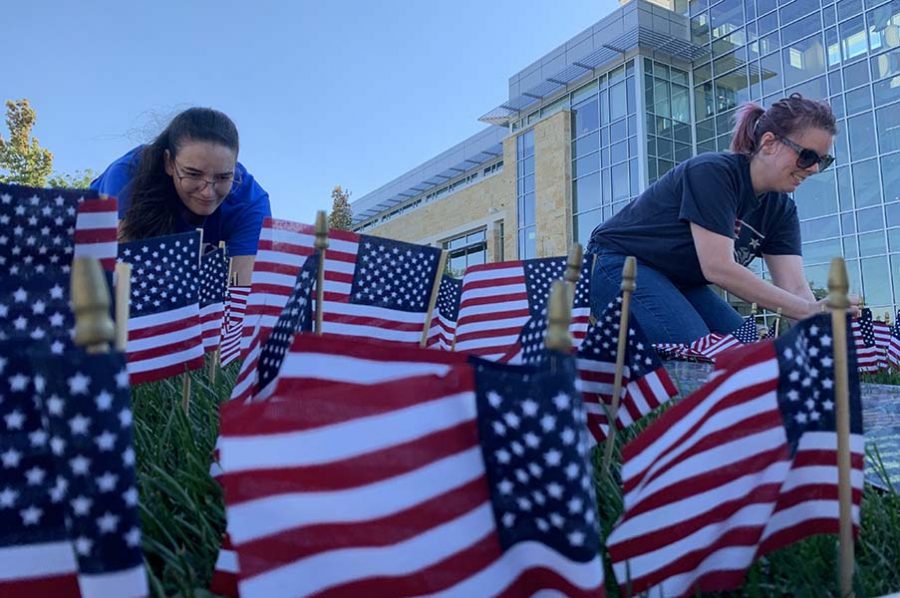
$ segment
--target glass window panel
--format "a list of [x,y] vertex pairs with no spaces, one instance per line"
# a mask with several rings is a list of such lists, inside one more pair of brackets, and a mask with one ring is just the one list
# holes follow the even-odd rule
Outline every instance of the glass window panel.
[[741,68],[728,74],[715,78],[716,107],[717,112],[727,111],[750,99],[749,94],[749,86],[745,68]]
[[794,193],[794,197],[798,210],[799,218],[806,219],[836,213],[838,209],[833,171],[826,171],[818,175],[807,178],[797,189]]
[[600,175],[599,171],[587,176],[576,179],[573,186],[573,212],[582,212],[596,208],[601,205]]
[[637,159],[635,157],[629,161],[630,181],[630,189],[632,195],[637,195],[640,191],[641,187],[639,179],[640,176]]
[[859,264],[859,260],[846,260],[846,264],[848,275],[850,292],[858,294],[862,292],[862,285],[860,275]]
[[900,297],[900,255],[894,255],[890,256],[890,260],[892,273],[893,283],[894,297]]
[[648,180],[651,184],[656,181],[658,176],[657,171],[657,161],[654,157],[649,157],[647,161],[647,170]]
[[621,120],[614,123],[610,126],[610,138],[613,140],[621,140],[627,136],[627,129],[625,120]]
[[535,227],[531,227],[519,230],[519,259],[529,259],[537,257],[536,250],[536,231]]
[[886,256],[874,258],[861,259],[862,280],[866,303],[869,305],[883,305],[892,304],[890,278],[888,271],[887,260]]
[[486,237],[486,232],[483,228],[482,230],[471,233],[466,236],[466,242],[470,244],[476,243],[480,241],[485,241]]
[[637,116],[633,114],[627,118],[628,126],[628,134],[633,135],[637,134],[637,126],[636,128]]
[[715,120],[711,118],[697,122],[697,141],[701,142],[711,138],[715,137]]
[[782,50],[785,87],[789,87],[807,79],[823,74],[825,70],[825,56],[820,33],[804,40],[793,43]]
[[853,117],[848,118],[847,123],[848,134],[850,145],[850,154],[853,161],[866,158],[875,155],[876,149],[876,133],[871,112],[867,112]]
[[756,8],[755,4],[753,0],[746,0],[745,7],[746,17],[749,22],[756,18]]
[[695,85],[711,79],[712,75],[712,70],[711,63],[705,63],[705,64],[695,67],[693,71],[694,75],[694,81]]
[[599,209],[590,212],[579,214],[574,217],[574,228],[576,232],[576,242],[586,245],[590,239],[592,231],[602,222],[602,214]]
[[619,66],[614,69],[608,73],[609,83],[611,85],[617,82],[624,80],[625,76],[625,70],[624,66]]
[[883,49],[900,46],[900,0],[895,0],[869,11],[866,15],[872,52]]
[[599,84],[597,80],[594,80],[578,89],[571,94],[571,101],[573,106],[576,104],[588,99],[590,96],[595,102],[597,98],[597,92],[599,88]]
[[758,30],[764,34],[768,32],[778,30],[778,17],[777,13],[771,13],[759,18],[758,23]]
[[900,226],[900,203],[896,202],[885,204],[885,210],[888,227]]
[[841,219],[842,233],[845,235],[852,234],[856,234],[855,217],[854,212],[849,212],[841,214]]
[[609,93],[610,95],[610,120],[614,120],[626,116],[627,110],[626,90],[624,81],[610,87]]
[[530,130],[527,132],[522,134],[521,136],[523,144],[522,157],[526,157],[534,155],[534,130]]
[[768,95],[774,93],[779,92],[783,89],[782,80],[782,74],[781,58],[778,52],[767,56],[762,57],[760,62],[763,94]]
[[600,93],[600,124],[605,125],[609,123],[609,107],[608,92],[604,91]]
[[580,138],[573,143],[573,158],[598,150],[599,146],[599,131],[594,131],[588,135]]
[[757,0],[757,10],[758,14],[763,15],[770,11],[774,10],[777,7],[776,0]]
[[[819,0],[796,0],[782,5],[779,9],[780,20],[782,24],[789,23],[801,17],[808,15],[813,12],[818,13],[819,5]],[[790,36],[785,35],[785,39],[795,39]]]
[[806,221],[800,223],[801,233],[801,238],[805,241],[814,241],[839,236],[839,224],[838,217],[835,215]]
[[449,269],[454,277],[462,277],[465,271],[466,265],[466,256],[463,254],[459,255],[455,255],[450,257]]
[[825,42],[827,53],[828,66],[831,67],[840,64],[841,60],[841,46],[839,42],[837,31],[835,27],[825,29]]
[[649,135],[647,143],[647,151],[648,155],[655,156],[657,152],[656,151],[656,137]]
[[628,157],[635,157],[637,154],[637,138],[632,136],[628,140]]
[[527,175],[522,179],[523,187],[523,193],[533,192],[535,187],[535,177],[532,173],[531,175]]
[[692,156],[692,149],[690,145],[675,142],[675,162],[681,162],[688,159]]
[[887,252],[884,242],[884,234],[881,230],[873,233],[866,233],[859,235],[859,255],[863,256],[874,255],[882,255]]
[[[877,183],[879,176],[877,160],[874,159],[858,163],[852,166],[853,171],[854,191],[856,206],[861,207],[877,205],[881,203],[881,197],[879,185]],[[861,230],[869,230],[862,227],[862,215],[858,213],[859,226]],[[879,221],[880,226],[880,216]]]
[[681,142],[690,144],[692,142],[691,129],[690,125],[676,122],[674,124],[674,136],[675,140]]
[[861,0],[841,0],[836,3],[838,21],[841,21],[861,12],[862,8]]
[[[789,25],[783,27],[782,32],[782,37],[786,40],[800,39],[817,32],[822,29],[821,19],[818,10],[814,10],[811,14]],[[790,7],[806,0],[796,0],[789,5],[786,5],[783,9]],[[814,0],[813,4],[817,5],[819,0]]]
[[842,211],[853,210],[853,193],[850,175],[850,167],[836,168],[839,205]]
[[831,94],[840,93],[843,89],[843,85],[840,71],[828,72],[829,91]]
[[713,38],[720,37],[729,34],[743,25],[744,21],[743,5],[741,0],[724,0],[710,8],[709,12],[710,18],[710,24]]
[[842,241],[843,251],[842,255],[846,258],[855,258],[859,257],[858,252],[856,238],[855,236],[853,237],[844,237]]
[[594,153],[583,156],[574,161],[572,176],[577,177],[583,176],[592,172],[599,170],[600,166],[600,152],[594,152]]
[[846,115],[845,113],[843,96],[841,94],[830,99],[830,103],[832,108],[832,111],[836,119],[843,119]]
[[833,5],[825,5],[822,10],[824,24],[827,28],[836,24],[836,20],[835,13]]
[[867,110],[872,108],[870,89],[866,86],[847,93],[846,96],[846,110],[847,114],[853,114]]
[[852,89],[869,82],[869,70],[867,61],[863,60],[843,68],[844,78],[844,89]]
[[[874,57],[870,59],[872,77],[874,81],[880,79],[887,77],[892,77],[896,78],[900,73],[900,48],[898,48]],[[897,86],[896,81],[892,83]]]
[[888,238],[888,245],[891,252],[900,252],[900,228],[896,228],[887,230]]
[[881,206],[877,206],[857,211],[857,224],[859,232],[862,233],[883,229],[884,225]]
[[671,66],[671,70],[670,77],[671,81],[676,84],[685,86],[689,85],[688,73],[685,71]]
[[684,123],[690,123],[690,108],[689,91],[687,87],[676,85],[672,85],[672,108],[671,113],[674,120]]
[[655,103],[654,84],[654,78],[648,74],[645,77],[645,102],[648,110],[652,110]]
[[898,84],[897,77],[884,80],[874,84],[874,96],[875,104],[881,106],[896,100],[900,98],[900,84]]
[[623,200],[628,199],[631,195],[628,162],[613,166],[611,170],[612,176],[612,181],[613,201]]
[[610,154],[612,162],[615,163],[627,159],[627,139],[619,142],[612,144],[610,148]]
[[673,135],[673,128],[671,119],[662,117],[656,117],[656,133],[661,136],[669,138]]
[[804,243],[802,249],[803,259],[805,264],[812,264],[829,262],[834,257],[842,254],[841,244],[840,239],[833,239],[808,243]]
[[825,76],[821,76],[801,84],[790,87],[786,90],[785,95],[789,96],[792,93],[796,92],[801,94],[805,97],[812,98],[823,98],[827,97],[827,84]]
[[484,248],[471,250],[466,256],[467,266],[480,265],[486,263],[486,251]]
[[603,198],[603,204],[608,204],[612,202],[612,194],[611,183],[610,168],[604,168],[601,172],[601,179]]
[[[776,51],[781,48],[780,37],[780,33],[777,29],[762,36],[758,44],[758,49],[754,50],[754,54],[767,54]],[[763,30],[764,32],[771,30]]]
[[711,116],[715,113],[715,99],[713,91],[713,86],[712,82],[707,82],[694,87],[695,119],[701,120]]
[[599,125],[599,116],[598,105],[594,98],[572,108],[572,121],[573,135],[577,137],[598,129]]
[[844,60],[848,60],[866,53],[868,49],[867,44],[867,34],[863,22],[862,16],[860,15],[842,23],[839,26],[842,55]]
[[533,152],[530,156],[525,158],[522,162],[523,166],[522,173],[526,176],[534,173],[534,157]]
[[525,226],[535,224],[535,197],[534,193],[527,193],[522,197],[523,205],[523,217],[521,225]]
[[657,145],[657,155],[661,158],[672,160],[674,157],[674,145],[672,141],[668,139],[660,138],[659,137]]
[[747,43],[747,37],[744,29],[740,28],[712,42],[713,55],[717,56],[734,50],[741,47]]
[[827,293],[827,289],[828,271],[830,267],[830,264],[821,264],[823,265],[812,266],[804,268],[804,273],[812,288],[817,290],[821,289]]
[[[884,199],[884,203],[894,202],[900,200],[900,154],[895,153],[881,158]],[[897,224],[900,224],[899,220]]]
[[709,43],[709,27],[708,16],[706,12],[703,12],[691,18],[691,36],[694,43],[702,46]]

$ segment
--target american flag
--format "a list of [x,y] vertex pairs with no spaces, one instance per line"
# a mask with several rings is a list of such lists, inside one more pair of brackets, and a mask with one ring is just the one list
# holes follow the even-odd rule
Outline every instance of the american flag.
[[860,372],[877,372],[880,368],[878,351],[875,340],[875,333],[871,308],[861,308],[859,318],[852,319],[852,330],[858,362],[858,367]]
[[205,352],[215,351],[219,347],[223,325],[225,293],[227,285],[228,267],[228,260],[223,249],[216,249],[203,255],[201,259],[199,301],[203,348]]
[[879,320],[873,320],[873,335],[878,357],[878,366],[880,370],[888,368],[888,354],[891,336],[891,325]]
[[[578,351],[577,360],[581,389],[587,414],[588,428],[596,442],[601,442],[608,436],[608,420],[607,409],[612,400],[620,324],[622,298],[620,294],[589,329],[587,336]],[[619,408],[617,414],[617,428],[622,429],[646,415],[676,395],[678,391],[633,314],[629,314],[628,328]]]
[[72,338],[74,334],[74,318],[69,303],[69,275],[62,273],[60,268],[46,268],[42,274],[35,273],[0,276],[0,340],[12,340],[29,345],[43,346],[54,354],[61,354],[67,349],[73,347]]
[[888,361],[896,368],[900,368],[900,312],[898,310],[894,325],[891,328],[891,336],[888,349]]
[[454,342],[459,311],[462,281],[444,274],[441,280],[436,306],[432,318],[426,343],[427,347],[445,351],[452,351]]
[[[467,268],[463,280],[455,349],[492,360],[517,363],[522,361],[522,346],[520,336],[530,320],[532,331],[536,331],[546,319],[545,311],[552,283],[563,278],[567,260],[565,256],[480,265]],[[591,255],[584,260],[576,290],[570,330],[577,346],[585,336],[589,322],[590,308],[589,303]]]
[[[239,556],[241,596],[307,595],[325,591],[375,595],[416,595],[443,591],[457,595],[533,594],[545,589],[568,595],[603,595],[603,576],[590,467],[586,457],[579,398],[574,388],[574,366],[554,375],[531,368],[483,363],[451,367],[444,376],[420,376],[361,387],[337,385],[306,392],[303,399],[252,403],[231,402],[223,406],[221,448],[229,532]],[[409,347],[428,360],[443,353]],[[348,351],[363,340],[344,340]]]
[[42,439],[49,447],[55,463],[55,484],[51,491],[51,500],[60,499],[64,509],[66,528],[77,560],[78,582],[82,596],[146,596],[148,591],[142,553],[133,441],[130,389],[124,354],[87,354],[79,349],[54,358],[42,357],[35,362],[36,372],[34,386],[47,424]]
[[46,189],[14,185],[0,184],[0,274],[7,275],[42,273],[48,268],[59,267],[65,272],[69,271],[73,255],[97,257],[107,270],[112,270],[116,253],[117,203],[115,199],[102,200],[91,190]]
[[240,357],[240,346],[243,335],[244,321],[248,298],[250,294],[250,287],[238,286],[229,286],[226,293],[225,306],[221,336],[220,364],[223,368]]
[[164,379],[204,365],[199,314],[199,232],[194,231],[119,244],[119,260],[133,265],[128,332],[128,369],[132,383],[141,383]]
[[0,342],[0,439],[0,554],[0,595],[12,597],[41,596],[78,596],[76,560],[64,525],[66,485],[57,482],[48,434],[43,424],[39,405],[35,403],[34,372],[20,342]]
[[712,362],[720,354],[730,349],[759,341],[759,332],[753,316],[748,316],[738,328],[731,333],[723,334],[712,332],[688,344],[676,343],[658,343],[653,345],[662,357],[670,359],[681,359]]
[[[633,593],[649,591],[650,595],[683,596],[706,591],[726,591],[739,587],[753,559],[813,534],[838,532],[837,441],[835,426],[834,353],[830,314],[822,314],[803,321],[777,340],[755,344],[723,355],[724,369],[703,386],[664,414],[624,449],[623,477],[625,514],[607,541],[619,585]],[[848,344],[853,500],[853,519],[858,527],[863,480],[863,436],[858,379],[853,348]]]
[[243,388],[249,385],[251,393],[249,398],[260,400],[268,398],[274,388],[285,357],[297,333],[311,331],[314,315],[312,311],[313,294],[316,286],[320,259],[317,253],[309,256],[297,275],[293,291],[271,333],[263,344],[254,341],[237,377],[234,393],[243,393]]

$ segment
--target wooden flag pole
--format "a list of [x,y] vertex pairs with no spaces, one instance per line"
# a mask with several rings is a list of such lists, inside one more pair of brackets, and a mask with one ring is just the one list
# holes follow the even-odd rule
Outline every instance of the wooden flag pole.
[[583,260],[583,249],[581,244],[576,243],[572,245],[568,253],[566,268],[564,276],[570,295],[570,303],[574,303],[576,286],[580,277]]
[[569,329],[571,318],[571,305],[567,283],[561,280],[553,281],[548,302],[548,325],[545,342],[547,349],[565,355],[570,353],[572,345],[572,339]]
[[851,480],[850,427],[846,313],[850,303],[847,295],[849,286],[845,262],[840,256],[832,259],[828,280],[829,293],[827,303],[831,310],[833,343],[834,349],[836,421],[838,448],[838,488],[839,492],[840,594],[843,598],[853,598],[854,548],[852,513],[853,504]]
[[445,267],[448,257],[448,251],[442,250],[439,260],[437,272],[430,297],[428,309],[420,342],[420,347],[424,348],[426,345],[431,322],[438,297]]
[[782,317],[782,307],[777,308],[776,317],[774,324],[774,337],[777,338],[780,336],[780,325]]
[[182,392],[182,404],[183,410],[186,416],[189,414],[191,387],[191,379],[186,365],[183,375]]
[[202,264],[202,257],[204,253],[203,249],[203,245],[204,229],[202,228],[198,228],[194,229],[199,233],[199,243],[198,262],[198,266]]
[[71,299],[76,322],[74,343],[89,353],[109,353],[110,343],[116,338],[116,330],[113,322],[109,315],[110,297],[104,274],[99,261],[92,257],[78,257],[73,260],[71,278]]
[[328,245],[328,225],[325,211],[319,210],[317,214],[315,229],[315,238],[314,245],[319,254],[319,263],[316,290],[316,308],[315,331],[316,335],[322,335],[323,321],[324,285],[325,261],[325,256]]
[[[220,325],[219,341],[214,351],[210,362],[208,375],[211,385],[215,383],[220,360],[221,332],[222,327]],[[232,258],[227,258],[224,253],[226,246],[225,241],[219,241],[219,249],[223,249],[223,259],[228,259],[228,271],[225,282],[226,292],[227,294],[227,285],[231,277],[233,262]],[[223,319],[224,317],[224,304],[223,306]]]
[[132,267],[130,263],[118,262],[115,268],[115,327],[116,331],[115,340],[115,347],[116,351],[123,352],[127,351],[128,329],[128,323],[130,315],[130,298],[131,276]]
[[608,473],[611,462],[616,435],[617,426],[616,424],[621,392],[627,338],[631,295],[636,287],[636,259],[632,255],[626,258],[623,270],[621,288],[623,297],[622,301],[616,357],[616,364],[612,397],[609,413],[608,430],[603,462],[603,470],[604,474]]

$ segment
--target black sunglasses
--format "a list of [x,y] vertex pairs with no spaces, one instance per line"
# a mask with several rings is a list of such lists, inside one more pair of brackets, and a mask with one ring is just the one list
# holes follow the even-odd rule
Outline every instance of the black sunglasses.
[[820,155],[815,151],[809,148],[805,148],[783,136],[777,136],[780,141],[792,149],[799,155],[796,163],[797,167],[804,170],[809,168],[818,163],[818,172],[824,171],[834,162],[835,158],[828,154]]

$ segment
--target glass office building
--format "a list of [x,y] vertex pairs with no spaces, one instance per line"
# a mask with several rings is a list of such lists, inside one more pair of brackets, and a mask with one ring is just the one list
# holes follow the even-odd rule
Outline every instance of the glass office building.
[[[834,167],[807,180],[794,194],[800,216],[806,274],[814,288],[825,288],[830,257],[845,256],[853,288],[880,314],[900,304],[900,0],[701,0],[662,5],[633,0],[510,78],[510,99],[481,117],[491,130],[504,129],[490,138],[496,159],[496,140],[503,136],[508,175],[489,184],[512,187],[500,193],[492,187],[484,196],[509,198],[508,215],[499,228],[516,236],[506,244],[521,258],[541,256],[541,204],[557,194],[565,200],[565,224],[557,226],[545,218],[546,235],[586,243],[592,229],[678,163],[698,153],[728,149],[736,106],[749,99],[766,106],[793,92],[830,101],[838,121]],[[442,185],[470,176],[464,166],[447,170],[400,192],[389,185],[354,202],[357,228],[378,230],[396,213]],[[442,242],[439,231],[416,236],[416,219],[430,217],[422,209],[411,209],[402,216],[413,241]],[[565,154],[564,177],[542,173],[542,153]],[[565,114],[564,137],[542,134],[536,142],[534,130]],[[473,216],[472,228],[492,226],[480,215]],[[467,228],[460,222],[448,237]],[[543,168],[562,168],[550,159]],[[474,192],[488,183],[474,180]],[[760,259],[752,266],[764,274]],[[565,190],[548,188],[550,180]],[[484,163],[472,159],[475,171]],[[440,201],[454,201],[452,192]]]

